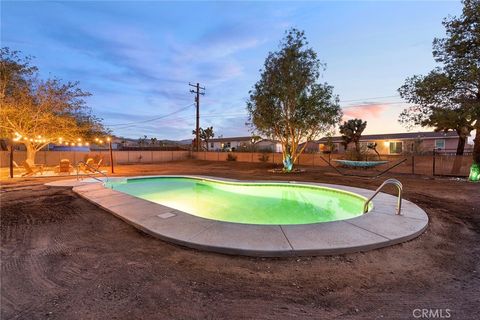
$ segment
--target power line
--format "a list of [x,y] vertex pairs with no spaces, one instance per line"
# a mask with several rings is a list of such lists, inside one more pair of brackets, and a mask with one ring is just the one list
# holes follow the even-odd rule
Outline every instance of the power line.
[[[196,104],[197,103],[193,103],[171,113],[140,121],[133,122],[121,124],[117,124],[105,125],[108,127],[118,127],[116,129],[125,129],[130,127],[134,127],[140,124],[160,120],[181,112]],[[248,114],[242,113],[234,113],[230,114],[222,113],[211,113],[209,114],[204,114],[203,117],[229,117],[227,118],[237,117],[239,118],[248,116]],[[392,96],[374,97],[361,99],[349,100],[344,100],[339,102],[344,102],[365,101],[365,103],[369,103],[364,100],[372,99],[376,99],[398,97],[398,95]],[[397,105],[404,104],[407,102],[376,102],[372,101],[373,104],[384,105]],[[342,109],[361,108],[364,104],[349,106],[343,106]],[[183,117],[179,118],[174,118],[169,120],[183,120],[191,118],[189,117]],[[199,95],[204,94],[204,92],[199,92]],[[190,91],[196,94],[196,91],[192,90]],[[199,87],[199,89],[204,89],[203,87]],[[197,85],[191,85],[196,86]]]
[[[241,118],[246,117],[249,115],[246,113],[211,113],[209,114],[205,114],[201,116],[204,118],[237,118]],[[191,117],[196,115],[188,115],[184,117],[171,118],[167,120],[173,121],[171,120],[186,120],[191,119]],[[377,105],[398,105],[405,104],[405,102],[391,102],[387,103],[380,103]],[[354,106],[348,106],[342,107],[342,109],[361,108],[365,105],[356,105]],[[127,127],[117,128],[114,129],[124,129],[126,128],[138,126],[139,125],[134,124],[132,125]]]
[[372,102],[374,103],[369,103],[361,104],[350,106],[345,106],[341,108],[343,109],[356,108],[360,108],[365,106],[373,104],[378,105],[393,105],[402,104],[406,104],[406,102],[384,102],[386,103]]
[[195,105],[192,103],[182,108],[168,114],[163,115],[148,119],[134,122],[119,124],[114,124],[106,125],[107,127],[124,126],[128,126],[130,125],[144,123],[153,121],[168,117],[175,114],[179,113],[187,109],[193,105]]
[[381,99],[390,98],[400,97],[400,95],[391,95],[393,96],[388,96],[374,97],[359,99],[346,100],[342,100],[338,101],[343,103],[346,102],[353,102],[369,100]]

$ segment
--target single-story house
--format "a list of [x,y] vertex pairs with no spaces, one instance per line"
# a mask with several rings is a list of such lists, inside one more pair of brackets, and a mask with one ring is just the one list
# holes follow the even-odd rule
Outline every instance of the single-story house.
[[255,141],[251,136],[246,136],[248,137],[243,137],[215,138],[208,140],[208,145],[209,143],[208,149],[211,151],[217,151],[226,150],[231,151],[245,149],[251,147]]
[[243,137],[231,137],[213,138],[208,141],[208,149],[211,151],[259,151],[282,152],[281,142],[275,140],[265,139],[256,140],[251,136],[247,136]]
[[320,143],[317,141],[307,141],[309,142],[304,142],[299,144],[299,149],[303,148],[304,145],[307,144],[305,147],[304,152],[307,153],[315,153],[320,152]]
[[274,152],[278,153],[282,152],[282,145],[280,141],[268,139],[263,139],[255,143],[255,145],[254,150],[258,152],[259,151],[263,151]]
[[[455,152],[458,144],[458,136],[456,132],[452,131],[448,132],[419,132],[401,133],[383,134],[361,135],[360,143],[363,147],[369,144],[376,143],[377,145],[376,149],[381,154],[399,154],[411,152],[421,153],[422,152],[430,152],[435,150],[440,153],[447,153]],[[324,137],[318,141],[321,152],[329,151],[329,139],[333,146],[333,152],[342,153],[346,151],[343,145],[341,136],[335,136],[330,138]],[[474,147],[469,144],[465,144],[465,151],[471,151]],[[355,148],[354,143],[349,143],[348,149]]]

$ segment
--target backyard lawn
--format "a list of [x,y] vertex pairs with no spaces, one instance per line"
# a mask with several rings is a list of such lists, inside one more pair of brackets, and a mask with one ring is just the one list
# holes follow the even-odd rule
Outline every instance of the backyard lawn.
[[153,165],[132,165],[115,167],[116,175],[197,174],[239,179],[312,181],[375,189],[387,177],[395,177],[404,184],[404,197],[427,211],[430,221],[427,231],[412,241],[368,252],[334,256],[283,258],[252,258],[203,252],[166,243],[143,233],[76,195],[67,187],[47,187],[42,184],[59,178],[1,179],[1,319],[182,319],[186,318],[209,319],[249,318],[262,319],[294,318],[389,319],[412,319],[416,309],[448,309],[452,319],[472,319],[478,315],[480,299],[480,185],[456,179],[436,178],[399,174],[372,180],[339,175],[328,168],[306,168],[304,173],[286,175],[268,173],[269,164],[186,160]]

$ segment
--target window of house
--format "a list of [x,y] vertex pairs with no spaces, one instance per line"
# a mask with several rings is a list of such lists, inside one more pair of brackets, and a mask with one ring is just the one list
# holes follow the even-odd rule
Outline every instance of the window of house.
[[403,144],[400,140],[400,142],[390,142],[389,145],[389,153],[392,154],[398,154],[402,153],[403,149]]
[[445,147],[445,139],[437,139],[439,140],[435,140],[435,148],[438,149],[444,149]]
[[211,148],[213,148],[214,147],[214,143],[212,142],[211,144]]
[[226,142],[228,143],[225,143],[224,147],[226,148],[230,148],[231,146],[231,142]]

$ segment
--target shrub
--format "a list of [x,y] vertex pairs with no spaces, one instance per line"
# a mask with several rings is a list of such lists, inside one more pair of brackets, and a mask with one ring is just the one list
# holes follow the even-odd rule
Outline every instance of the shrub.
[[237,156],[236,156],[233,154],[229,153],[227,156],[227,159],[225,160],[230,161],[235,161],[237,160]]

